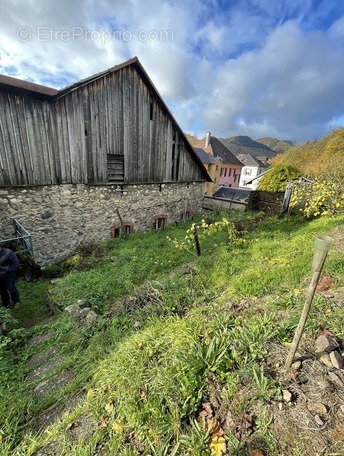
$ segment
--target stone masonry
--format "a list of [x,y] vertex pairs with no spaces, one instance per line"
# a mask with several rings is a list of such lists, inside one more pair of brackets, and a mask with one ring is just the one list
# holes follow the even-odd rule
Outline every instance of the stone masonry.
[[13,236],[12,219],[16,219],[31,233],[36,262],[42,266],[48,265],[66,257],[80,243],[86,243],[110,238],[111,228],[120,223],[118,212],[124,223],[132,224],[134,231],[145,231],[153,227],[155,217],[164,216],[169,223],[181,220],[181,214],[187,212],[191,215],[196,215],[202,211],[202,206],[204,183],[169,183],[167,184],[125,185],[120,186],[112,185],[91,186],[83,184],[70,184],[34,187],[4,187],[0,189],[0,240]]

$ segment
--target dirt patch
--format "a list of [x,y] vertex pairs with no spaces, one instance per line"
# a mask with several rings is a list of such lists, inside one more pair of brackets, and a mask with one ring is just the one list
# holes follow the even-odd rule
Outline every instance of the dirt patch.
[[331,454],[344,454],[344,438],[342,442],[336,433],[344,424],[344,371],[326,366],[315,357],[314,348],[314,340],[303,339],[294,368],[287,372],[283,370],[284,360],[287,352],[280,347],[276,346],[275,350],[271,350],[267,358],[270,369],[275,365],[275,369],[270,371],[283,386],[283,391],[290,393],[290,401],[284,400],[282,394],[268,406],[268,412],[273,417],[272,432],[278,443],[278,449],[283,456],[295,455],[296,448],[302,456],[309,456]]

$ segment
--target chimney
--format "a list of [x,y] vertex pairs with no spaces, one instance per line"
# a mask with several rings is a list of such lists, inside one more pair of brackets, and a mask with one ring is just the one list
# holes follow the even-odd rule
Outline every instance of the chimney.
[[209,130],[206,135],[205,144],[205,148],[207,148],[210,144],[211,133]]

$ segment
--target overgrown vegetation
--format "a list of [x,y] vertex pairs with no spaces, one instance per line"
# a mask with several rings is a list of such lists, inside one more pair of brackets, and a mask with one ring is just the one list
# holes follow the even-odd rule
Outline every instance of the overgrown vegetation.
[[344,156],[343,152],[344,146],[344,128],[338,128],[320,139],[310,143],[308,142],[304,144],[290,148],[283,153],[273,158],[271,161],[274,165],[280,164],[289,165],[297,168],[305,175],[319,176],[325,174],[331,174],[334,169],[344,168]]
[[312,181],[295,183],[294,185],[292,197],[290,202],[290,206],[301,212],[307,218],[319,216],[340,214],[344,212],[344,168],[341,172],[333,171],[330,175],[326,175],[313,179]]
[[296,168],[292,166],[288,165],[274,165],[261,179],[259,185],[258,190],[264,191],[277,192],[284,192],[288,183],[288,182],[301,176],[300,171]]
[[[200,239],[203,255],[197,256],[195,249],[178,250],[170,239],[174,239],[177,246],[182,245],[192,222],[184,222],[166,229],[103,242],[95,246],[85,246],[58,269],[57,279],[46,278],[32,284],[19,282],[23,303],[21,311],[6,311],[10,336],[1,338],[2,354],[0,361],[0,455],[33,456],[39,449],[53,445],[55,454],[66,455],[222,455],[314,455],[315,448],[294,431],[288,445],[283,444],[273,419],[281,389],[291,381],[275,366],[282,360],[273,356],[274,351],[285,356],[302,307],[309,277],[315,237],[331,233],[343,224],[344,216],[324,217],[310,222],[297,217],[271,218],[256,214],[230,212],[194,222],[198,225],[206,224],[211,234]],[[27,381],[27,361],[38,349],[27,344],[29,336],[37,332],[44,333],[48,328],[53,330],[52,337],[45,342],[45,349],[53,348],[64,356],[63,369],[72,369],[74,373],[70,383],[40,399],[31,394],[38,381]],[[101,317],[91,328],[78,325],[73,317],[64,312],[48,326],[21,329],[30,311],[35,319],[46,318],[44,302],[48,294],[53,303],[63,308],[85,298]],[[318,295],[307,324],[305,338],[312,340],[321,327],[343,338],[342,309],[333,301]],[[72,402],[79,397],[75,407],[51,424],[45,433],[38,432],[35,424],[43,411],[58,400],[62,406]],[[343,244],[330,251],[325,267],[325,273],[335,278],[338,287],[344,286]],[[84,419],[93,424],[93,433],[76,437],[73,433]],[[341,442],[333,438],[329,444],[329,452],[338,451]]]

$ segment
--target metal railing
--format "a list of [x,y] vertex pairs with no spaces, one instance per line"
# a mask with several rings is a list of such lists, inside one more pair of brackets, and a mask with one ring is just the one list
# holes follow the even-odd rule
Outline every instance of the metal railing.
[[28,252],[32,259],[34,260],[34,255],[32,241],[32,236],[18,220],[12,219],[14,229],[14,233],[15,237],[7,239],[0,240],[0,245],[5,244],[11,242],[16,242],[21,248],[21,250],[16,250],[16,254],[23,252]]

